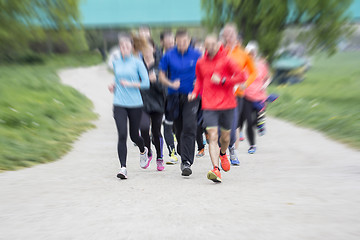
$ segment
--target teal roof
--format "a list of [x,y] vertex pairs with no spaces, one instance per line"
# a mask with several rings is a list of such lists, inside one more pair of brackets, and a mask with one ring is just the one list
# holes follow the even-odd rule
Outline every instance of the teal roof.
[[[201,0],[83,0],[81,3],[80,10],[82,14],[82,21],[85,27],[94,27],[99,26],[103,27],[110,26],[128,26],[144,24],[155,25],[200,25],[203,13],[201,9]],[[355,21],[360,21],[360,0],[354,0],[349,12]]]
[[176,24],[199,25],[201,21],[201,0],[86,0],[81,3],[80,9],[82,14],[82,21],[85,26],[109,26],[113,25],[120,26],[138,25],[142,24],[157,25],[172,25]]
[[353,0],[353,3],[350,8],[349,11],[355,21],[359,21],[360,19],[360,0]]

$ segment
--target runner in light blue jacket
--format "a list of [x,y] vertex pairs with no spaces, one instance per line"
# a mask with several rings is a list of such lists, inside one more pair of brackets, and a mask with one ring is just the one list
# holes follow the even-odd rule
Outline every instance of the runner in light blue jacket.
[[127,138],[127,119],[129,119],[129,124],[130,138],[138,147],[140,151],[140,166],[143,168],[147,168],[149,163],[148,154],[148,149],[144,146],[144,141],[139,134],[139,127],[141,118],[143,102],[141,96],[140,89],[148,89],[150,85],[149,80],[148,73],[142,61],[132,55],[133,46],[131,37],[126,34],[120,34],[119,37],[120,55],[112,60],[112,63],[115,76],[115,85],[110,86],[110,90],[114,93],[114,98],[113,102],[114,106],[114,117],[118,132],[118,154],[121,166],[120,172],[116,175],[119,179],[127,179],[126,161],[127,153],[127,148],[126,144]]

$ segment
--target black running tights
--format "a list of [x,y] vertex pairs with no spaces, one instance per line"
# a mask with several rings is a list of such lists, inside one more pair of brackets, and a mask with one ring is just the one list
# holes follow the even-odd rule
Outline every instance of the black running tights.
[[132,141],[136,144],[141,152],[145,151],[143,138],[139,134],[139,129],[142,111],[142,108],[126,108],[118,106],[114,106],[113,113],[114,111],[114,117],[118,133],[118,156],[120,161],[121,167],[126,167],[127,149],[127,143],[126,145],[127,137],[127,119],[129,119],[129,125],[130,137]]

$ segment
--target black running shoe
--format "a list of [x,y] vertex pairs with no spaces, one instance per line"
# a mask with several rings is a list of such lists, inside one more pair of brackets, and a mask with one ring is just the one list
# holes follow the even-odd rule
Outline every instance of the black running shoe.
[[190,176],[192,173],[191,166],[189,162],[183,162],[185,163],[181,163],[181,166],[182,176]]

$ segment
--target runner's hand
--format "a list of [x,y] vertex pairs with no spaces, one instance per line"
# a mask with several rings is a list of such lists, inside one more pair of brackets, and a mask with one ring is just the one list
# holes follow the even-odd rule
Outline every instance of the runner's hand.
[[113,82],[112,84],[108,85],[108,90],[109,88],[110,93],[113,93],[115,88],[115,83]]
[[247,87],[246,83],[243,83],[238,86],[242,89],[240,90],[245,90]]
[[180,85],[180,79],[175,79],[171,84],[169,87],[175,90],[179,89]]
[[153,71],[149,74],[149,78],[150,82],[154,83],[155,82],[157,81],[156,75],[154,71]]
[[218,74],[214,73],[211,78],[211,81],[216,84],[219,84],[221,80],[220,76]]
[[195,94],[191,93],[189,94],[188,95],[188,100],[189,102],[195,100],[196,96]]
[[133,86],[134,85],[130,82],[126,80],[121,80],[120,82],[122,86],[127,87]]

